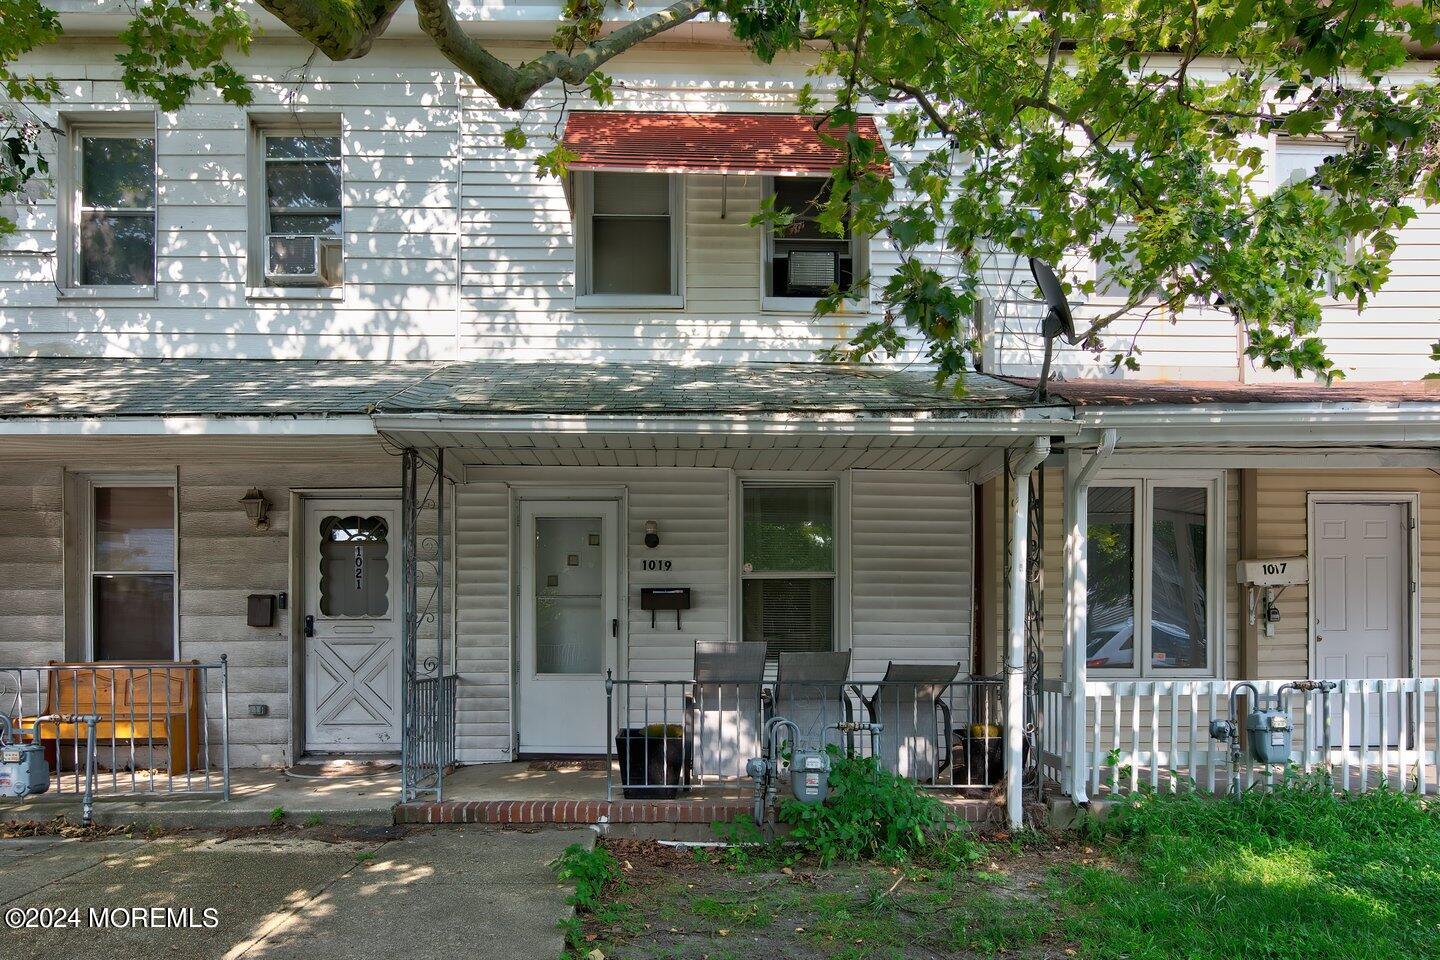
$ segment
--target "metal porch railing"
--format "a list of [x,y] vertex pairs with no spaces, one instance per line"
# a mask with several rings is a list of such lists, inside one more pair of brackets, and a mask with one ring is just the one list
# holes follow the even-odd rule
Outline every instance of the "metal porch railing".
[[[986,789],[1003,782],[1003,680],[988,677],[957,680],[950,683],[847,682],[843,684],[724,683],[688,680],[611,680],[607,682],[607,797],[614,798],[618,789],[631,798],[671,799],[681,794],[741,794],[750,787],[745,761],[760,755],[765,721],[781,716],[798,724],[800,743],[808,749],[834,748],[844,755],[874,757],[884,769],[931,789],[954,791]],[[882,725],[877,734],[841,726],[857,720]]]
[[444,774],[455,764],[455,701],[458,678],[454,673],[440,676],[417,678],[411,682],[411,695],[407,698],[404,731],[403,795],[408,801],[423,792],[433,793],[437,801],[443,799]]
[[218,794],[228,801],[230,794],[228,663],[223,655],[218,663],[179,662],[79,663],[0,669],[0,710],[8,710],[22,740],[43,742],[51,774],[50,795],[84,795],[88,756],[86,716],[96,717],[94,792],[99,797]]

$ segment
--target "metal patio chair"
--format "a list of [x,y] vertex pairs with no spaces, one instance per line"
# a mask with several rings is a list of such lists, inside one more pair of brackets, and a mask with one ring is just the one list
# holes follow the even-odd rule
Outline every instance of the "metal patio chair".
[[951,764],[950,740],[951,710],[945,695],[959,672],[959,664],[909,664],[890,662],[883,678],[868,699],[858,687],[852,688],[864,704],[871,722],[883,725],[878,739],[879,761],[884,767],[900,776],[920,782],[934,782]]
[[694,657],[694,685],[686,699],[687,715],[692,741],[692,776],[697,781],[744,778],[746,760],[760,755],[763,721],[762,690],[768,645],[763,642],[726,641],[696,641]]
[[793,652],[779,654],[777,678],[770,700],[770,715],[786,718],[796,723],[802,744],[811,749],[823,749],[827,741],[840,743],[840,733],[829,729],[833,724],[852,721],[853,706],[846,689],[851,657],[850,651],[833,652]]

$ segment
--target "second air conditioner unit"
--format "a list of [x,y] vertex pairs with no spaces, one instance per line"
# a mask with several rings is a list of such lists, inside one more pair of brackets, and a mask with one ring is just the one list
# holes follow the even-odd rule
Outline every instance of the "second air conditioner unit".
[[339,286],[342,278],[342,251],[340,238],[326,235],[272,235],[266,237],[265,277],[269,283],[279,285]]

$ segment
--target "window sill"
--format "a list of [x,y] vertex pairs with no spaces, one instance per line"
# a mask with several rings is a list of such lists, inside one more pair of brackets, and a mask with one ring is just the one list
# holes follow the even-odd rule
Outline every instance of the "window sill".
[[575,309],[623,310],[654,309],[680,310],[685,307],[684,296],[647,296],[599,295],[592,294],[576,296],[575,301]]
[[[814,314],[815,310],[820,298],[784,297],[762,296],[761,301],[762,312],[771,313]],[[870,311],[869,300],[846,300],[833,316],[852,316],[867,315]]]
[[344,286],[331,287],[247,287],[245,292],[246,300],[277,301],[342,301],[344,297]]
[[58,290],[58,298],[64,300],[153,300],[157,298],[157,290],[155,286],[116,286],[114,287],[65,287]]

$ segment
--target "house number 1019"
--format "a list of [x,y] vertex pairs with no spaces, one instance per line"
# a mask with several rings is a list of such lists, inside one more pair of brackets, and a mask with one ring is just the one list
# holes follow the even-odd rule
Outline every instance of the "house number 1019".
[[672,568],[672,561],[668,560],[654,559],[644,559],[642,562],[642,569],[648,571],[670,571]]

